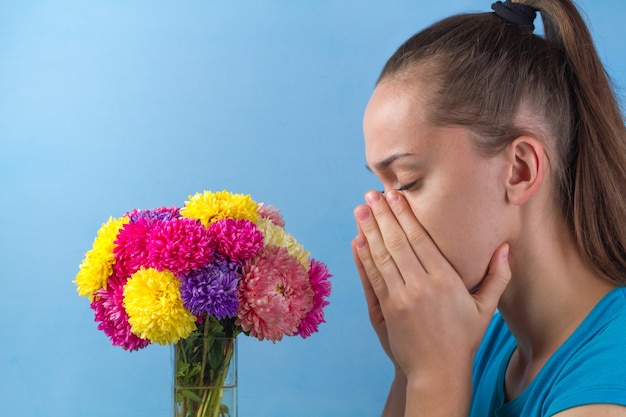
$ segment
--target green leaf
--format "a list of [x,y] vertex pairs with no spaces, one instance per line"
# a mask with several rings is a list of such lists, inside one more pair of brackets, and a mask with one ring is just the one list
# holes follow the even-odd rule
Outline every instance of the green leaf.
[[189,368],[189,364],[182,361],[183,360],[179,360],[177,361],[176,370],[176,376],[178,377],[182,377],[187,374]]
[[227,406],[223,404],[220,405],[220,409],[219,416],[222,417],[230,417],[231,415]]
[[224,361],[224,339],[216,339],[209,353],[209,357],[208,358],[211,368],[215,369],[219,369],[222,365]]
[[182,390],[182,395],[187,398],[194,401],[199,402],[203,401],[202,400],[202,398],[194,392],[190,390]]

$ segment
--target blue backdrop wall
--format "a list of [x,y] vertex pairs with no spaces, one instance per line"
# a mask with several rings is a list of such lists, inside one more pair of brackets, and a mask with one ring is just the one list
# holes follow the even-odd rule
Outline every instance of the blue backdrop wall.
[[[240,336],[239,359],[239,401],[241,417],[378,416],[392,372],[369,325],[359,280],[353,266],[349,244],[355,232],[352,210],[367,189],[379,186],[364,168],[361,126],[362,113],[384,61],[404,39],[426,25],[451,13],[489,10],[490,1],[450,0],[445,2],[348,0],[239,2],[211,1],[19,1],[0,0],[0,334],[0,415],[17,417],[98,416],[166,417],[170,415],[170,347],[156,345],[132,354],[111,346],[105,335],[97,330],[87,299],[78,297],[72,280],[100,225],[111,215],[120,216],[129,209],[179,205],[196,191],[228,189],[280,207],[289,231],[330,268],[334,288],[320,332],[307,339],[293,338],[274,344]],[[624,51],[626,4],[612,0],[580,0],[604,60],[617,85],[626,87],[626,58]]]

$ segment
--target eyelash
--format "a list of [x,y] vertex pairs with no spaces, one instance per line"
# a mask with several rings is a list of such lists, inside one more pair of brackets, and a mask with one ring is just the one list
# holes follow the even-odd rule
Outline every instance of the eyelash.
[[[409,191],[417,185],[419,181],[415,181],[404,185],[397,188],[396,189],[396,190],[401,192],[404,191]],[[380,190],[381,195],[382,194],[386,193],[385,192],[384,189]]]
[[417,185],[418,181],[414,181],[404,185],[397,188],[397,191],[408,191],[415,187]]

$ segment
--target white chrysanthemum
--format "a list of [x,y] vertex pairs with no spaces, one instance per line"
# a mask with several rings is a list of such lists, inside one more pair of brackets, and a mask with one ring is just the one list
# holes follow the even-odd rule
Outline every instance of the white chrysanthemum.
[[304,267],[307,272],[310,270],[311,263],[310,258],[310,252],[304,249],[303,245],[299,244],[293,236],[286,232],[283,228],[276,225],[269,219],[260,218],[256,222],[258,229],[261,230],[264,236],[264,245],[274,245],[286,248],[289,254],[297,258]]

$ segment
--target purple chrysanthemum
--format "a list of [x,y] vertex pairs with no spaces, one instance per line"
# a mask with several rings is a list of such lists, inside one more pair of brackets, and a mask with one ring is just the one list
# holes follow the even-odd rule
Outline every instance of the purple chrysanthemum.
[[167,207],[161,207],[155,209],[149,210],[145,210],[135,209],[126,215],[130,216],[129,217],[131,222],[136,222],[141,219],[152,221],[157,220],[169,220],[180,217],[179,208],[175,207],[165,208]]
[[123,290],[126,280],[112,275],[107,281],[107,287],[97,291],[91,304],[91,308],[95,311],[95,321],[99,322],[98,329],[103,331],[110,339],[114,346],[120,346],[124,349],[130,351],[142,349],[150,344],[149,340],[141,338],[131,332],[131,327],[128,321],[128,315],[124,307],[123,300]]
[[214,262],[200,270],[195,270],[181,276],[181,297],[184,305],[193,315],[200,316],[206,314],[221,319],[228,317],[236,317],[238,306],[237,286],[241,277],[240,270],[240,264],[217,257]]
[[256,255],[263,246],[264,237],[262,232],[251,221],[243,219],[234,219],[228,218],[214,222],[209,228],[212,239],[217,242],[217,246],[216,250],[219,255],[234,261],[243,261]]
[[188,273],[193,269],[200,269],[206,265],[214,259],[213,253],[215,249],[215,244],[210,237],[208,229],[195,219],[181,218],[174,218],[168,221],[155,221],[148,237],[149,266],[160,271],[168,270],[177,276]]
[[323,308],[330,303],[325,299],[331,294],[331,285],[328,279],[332,276],[328,271],[327,266],[323,263],[312,258],[309,273],[311,287],[314,291],[313,302],[313,307],[302,320],[298,327],[298,333],[303,339],[318,331],[319,324],[325,322]]

